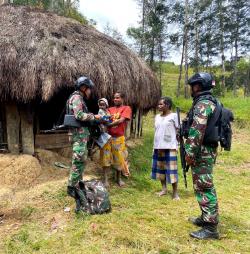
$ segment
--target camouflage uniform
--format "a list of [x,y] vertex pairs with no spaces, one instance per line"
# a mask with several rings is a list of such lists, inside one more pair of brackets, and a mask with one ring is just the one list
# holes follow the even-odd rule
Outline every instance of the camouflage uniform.
[[194,105],[193,112],[193,121],[186,141],[185,148],[186,152],[189,157],[194,158],[195,164],[192,168],[192,172],[194,191],[202,213],[202,220],[207,223],[218,224],[218,207],[216,191],[213,182],[213,166],[216,156],[216,147],[210,147],[206,145],[202,145],[203,139],[207,125],[207,121],[211,116],[215,109],[215,105],[212,101],[205,99],[201,99]]
[[[82,127],[78,128],[72,128],[69,133],[71,139],[73,152],[72,150],[72,165],[69,176],[68,182],[68,186],[75,187],[79,180],[81,180],[85,165],[85,159],[87,155],[87,143],[89,136],[89,132],[88,127]],[[94,116],[88,113],[87,107],[84,101],[82,93],[79,91],[75,91],[70,97],[67,103],[69,114],[73,114],[77,120],[84,121],[93,120]]]

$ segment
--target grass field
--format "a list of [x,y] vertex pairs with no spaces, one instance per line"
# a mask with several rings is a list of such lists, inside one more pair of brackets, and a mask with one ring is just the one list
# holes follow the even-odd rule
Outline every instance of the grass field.
[[[67,197],[65,190],[66,179],[42,186],[39,193],[31,195],[30,202],[24,203],[20,214],[21,225],[18,229],[3,237],[0,242],[0,252],[5,253],[73,253],[96,254],[139,254],[143,253],[154,254],[192,253],[199,254],[242,254],[250,253],[250,200],[249,196],[250,190],[250,174],[249,170],[250,162],[249,152],[250,148],[250,129],[238,122],[234,126],[234,135],[232,152],[219,152],[214,174],[220,209],[220,222],[219,229],[222,239],[213,241],[201,241],[190,238],[188,233],[197,229],[186,220],[192,215],[199,215],[199,209],[193,193],[190,172],[188,174],[188,189],[185,189],[180,168],[179,169],[179,189],[180,201],[172,201],[170,187],[168,196],[159,197],[154,194],[161,188],[159,182],[150,179],[154,116],[150,113],[144,118],[144,137],[138,145],[129,150],[132,176],[126,183],[126,188],[119,188],[113,185],[110,192],[110,196],[112,204],[112,213],[96,216],[89,216],[82,214],[76,216],[73,211],[74,205],[73,200]],[[223,101],[227,107],[231,106],[235,110],[236,118],[248,123],[249,99],[235,99],[235,101],[230,98]],[[176,79],[176,74],[167,74],[166,83],[162,92],[170,96]],[[175,100],[175,103],[185,111],[192,101]],[[71,206],[71,212],[66,214],[63,210],[67,206]]]
[[22,213],[23,224],[19,231],[3,239],[3,248],[5,253],[146,253],[205,253],[209,254],[222,253],[249,253],[250,244],[250,224],[249,217],[250,205],[249,194],[250,188],[249,184],[250,176],[249,169],[250,161],[248,152],[250,148],[250,133],[248,129],[239,129],[235,126],[235,135],[233,149],[231,153],[221,152],[215,170],[215,183],[218,193],[220,209],[220,226],[221,240],[215,241],[200,241],[192,239],[188,236],[189,232],[197,228],[187,222],[189,216],[199,214],[198,206],[193,194],[190,173],[188,177],[188,189],[185,190],[180,170],[179,194],[181,198],[180,202],[172,201],[170,194],[160,198],[154,194],[159,190],[160,186],[158,182],[150,180],[150,173],[153,131],[153,117],[150,113],[145,120],[144,138],[143,143],[130,151],[130,157],[132,173],[131,179],[127,181],[127,187],[123,189],[113,186],[110,193],[113,209],[112,213],[100,216],[89,216],[83,215],[75,216],[74,212],[67,214],[63,212],[63,208],[68,205],[73,208],[73,202],[66,195],[63,181],[53,188],[49,184],[39,197],[39,201],[44,203],[44,207],[37,208],[35,203],[23,208]]

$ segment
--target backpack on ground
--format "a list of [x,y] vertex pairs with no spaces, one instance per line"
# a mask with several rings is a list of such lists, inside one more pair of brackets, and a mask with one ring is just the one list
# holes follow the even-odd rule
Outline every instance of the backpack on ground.
[[80,189],[76,189],[77,194],[80,200],[81,206],[81,210],[90,214],[100,214],[107,213],[111,211],[111,203],[110,201],[108,192],[101,181],[95,180],[92,180],[88,181],[79,181],[79,183]]

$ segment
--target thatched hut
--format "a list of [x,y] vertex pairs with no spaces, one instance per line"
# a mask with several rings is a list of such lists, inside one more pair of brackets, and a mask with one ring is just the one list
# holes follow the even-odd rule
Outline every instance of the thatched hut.
[[47,137],[43,130],[52,128],[63,109],[67,98],[72,91],[75,79],[81,74],[88,76],[96,83],[96,96],[111,99],[114,92],[118,90],[124,92],[126,96],[126,103],[132,106],[134,110],[134,120],[132,124],[132,131],[139,133],[142,112],[155,106],[160,95],[160,86],[155,76],[143,61],[139,58],[127,47],[89,26],[85,26],[71,19],[27,7],[19,7],[11,5],[1,5],[0,10],[0,140],[1,145],[7,144],[10,151],[15,152],[33,153],[36,146],[46,148],[60,147],[67,143],[66,135],[62,133],[54,133]]

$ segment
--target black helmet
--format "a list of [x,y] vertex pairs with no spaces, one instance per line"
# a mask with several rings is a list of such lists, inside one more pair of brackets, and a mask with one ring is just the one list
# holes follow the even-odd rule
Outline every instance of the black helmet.
[[206,73],[198,73],[194,74],[188,81],[188,84],[192,86],[193,85],[196,83],[197,83],[201,84],[202,90],[208,90],[212,89],[214,85],[212,76],[210,75],[212,74]]
[[94,83],[88,78],[84,76],[82,76],[78,78],[76,82],[75,86],[77,90],[84,85],[85,86],[92,89],[93,87],[94,89]]

